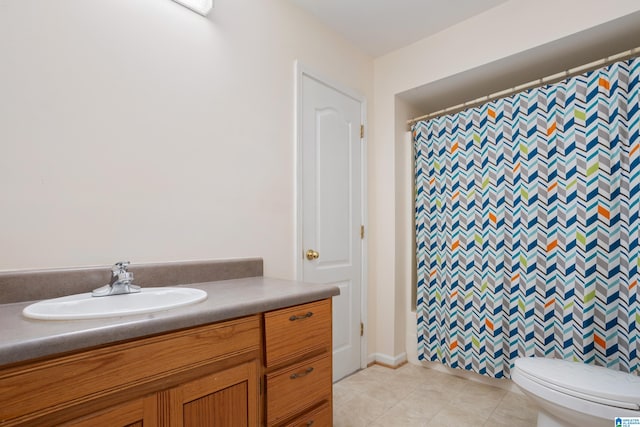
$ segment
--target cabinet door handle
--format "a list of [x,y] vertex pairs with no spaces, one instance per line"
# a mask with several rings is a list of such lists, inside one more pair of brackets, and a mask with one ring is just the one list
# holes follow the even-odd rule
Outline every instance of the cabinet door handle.
[[308,312],[303,315],[295,316],[297,315],[293,315],[288,319],[291,321],[293,321],[305,319],[311,317],[313,314],[313,312]]
[[313,367],[309,367],[304,371],[300,373],[295,373],[290,375],[290,379],[295,379],[306,376],[307,375],[311,373],[314,369]]
[[313,421],[315,420],[311,420],[307,422],[306,425],[308,427],[309,427],[313,426],[315,422]]

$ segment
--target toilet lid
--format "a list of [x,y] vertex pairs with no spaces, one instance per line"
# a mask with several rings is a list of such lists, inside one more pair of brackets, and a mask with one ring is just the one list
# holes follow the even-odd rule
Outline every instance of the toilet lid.
[[596,366],[564,360],[532,357],[534,358],[516,358],[515,365],[519,371],[533,380],[558,391],[580,398],[612,406],[636,410],[640,409],[640,378],[634,375]]

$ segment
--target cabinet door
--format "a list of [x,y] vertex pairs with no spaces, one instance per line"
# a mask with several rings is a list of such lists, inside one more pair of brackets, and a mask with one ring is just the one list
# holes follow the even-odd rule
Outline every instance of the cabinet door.
[[170,411],[171,425],[178,427],[252,427],[258,424],[259,393],[258,374],[258,361],[252,361],[217,373],[208,375],[170,390]]

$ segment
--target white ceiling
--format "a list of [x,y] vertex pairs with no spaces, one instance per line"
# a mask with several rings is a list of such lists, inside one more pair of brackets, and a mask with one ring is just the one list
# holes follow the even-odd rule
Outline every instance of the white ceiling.
[[375,57],[408,45],[483,12],[508,0],[289,0],[306,10],[367,53]]

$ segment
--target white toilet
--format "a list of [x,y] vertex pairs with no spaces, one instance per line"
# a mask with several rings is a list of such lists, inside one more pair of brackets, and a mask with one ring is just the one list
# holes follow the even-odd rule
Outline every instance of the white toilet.
[[511,372],[511,378],[522,390],[525,394],[534,400],[539,409],[537,427],[600,427],[613,427],[615,419],[619,417],[640,418],[640,378],[634,375],[596,366],[564,360],[540,358],[520,358],[515,360],[515,366]]

